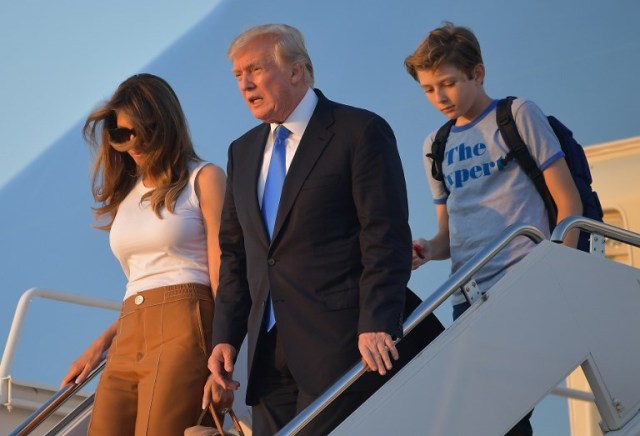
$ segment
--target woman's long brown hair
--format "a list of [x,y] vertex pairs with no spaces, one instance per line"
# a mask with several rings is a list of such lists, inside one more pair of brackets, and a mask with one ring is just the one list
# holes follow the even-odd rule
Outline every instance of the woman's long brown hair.
[[[142,201],[148,201],[158,217],[162,219],[162,207],[173,213],[176,200],[189,181],[189,162],[201,160],[194,151],[185,117],[177,96],[167,82],[161,78],[150,74],[138,74],[124,81],[118,88],[111,99],[88,116],[83,129],[84,138],[93,150],[95,155],[91,176],[92,192],[95,200],[100,206],[94,208],[98,228],[104,230],[110,229],[120,204],[135,185],[140,177],[154,187],[142,197]],[[135,140],[116,149],[110,143],[108,129],[115,127],[115,116],[121,112],[128,116],[136,133]],[[144,162],[139,168],[127,151],[134,147],[144,153]]]

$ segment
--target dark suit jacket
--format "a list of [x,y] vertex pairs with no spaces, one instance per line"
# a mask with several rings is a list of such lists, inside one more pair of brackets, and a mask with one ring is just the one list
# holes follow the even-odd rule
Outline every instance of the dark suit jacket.
[[232,143],[229,149],[226,192],[220,234],[222,257],[213,331],[213,343],[230,343],[238,350],[248,330],[248,368],[247,402],[254,405],[257,401],[252,392],[252,384],[260,382],[251,378],[251,369],[268,296],[271,291],[279,334],[289,368],[301,389],[310,394],[320,394],[361,358],[356,344],[359,332],[383,331],[395,336],[402,336],[404,293],[410,275],[411,257],[411,241],[405,180],[393,132],[384,120],[372,112],[332,102],[317,91],[319,100],[286,176],[271,243],[262,219],[257,194],[258,177],[269,130],[269,124],[259,125]]

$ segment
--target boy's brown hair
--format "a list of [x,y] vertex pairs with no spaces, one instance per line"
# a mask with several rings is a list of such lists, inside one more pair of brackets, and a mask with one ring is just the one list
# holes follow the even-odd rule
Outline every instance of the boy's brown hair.
[[417,70],[434,70],[444,64],[451,64],[466,74],[470,79],[473,75],[473,70],[476,65],[483,63],[479,42],[472,31],[468,27],[456,26],[450,22],[445,22],[444,25],[431,31],[412,54],[406,57],[404,64],[409,74],[417,81]]

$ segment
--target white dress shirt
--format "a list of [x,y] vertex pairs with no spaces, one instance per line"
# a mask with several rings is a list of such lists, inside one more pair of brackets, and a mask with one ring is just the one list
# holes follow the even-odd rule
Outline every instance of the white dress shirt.
[[[303,98],[294,110],[282,124],[285,127],[291,132],[287,138],[285,143],[286,161],[286,170],[288,171],[301,139],[318,102],[318,97],[310,87]],[[265,146],[260,174],[258,180],[258,184],[257,191],[259,204],[262,204],[262,199],[267,175],[269,167],[275,139],[275,129],[280,124],[272,123],[270,133]]]

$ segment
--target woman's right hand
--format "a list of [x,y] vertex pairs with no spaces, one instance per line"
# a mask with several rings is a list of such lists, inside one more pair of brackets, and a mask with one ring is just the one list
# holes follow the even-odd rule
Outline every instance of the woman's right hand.
[[101,340],[97,338],[81,355],[81,356],[72,363],[67,373],[63,379],[60,387],[63,387],[72,382],[78,384],[85,380],[93,369],[95,369],[100,363],[102,359],[102,355],[105,350]]
[[117,331],[117,320],[82,353],[80,357],[73,362],[63,379],[60,387],[63,387],[72,382],[78,384],[82,382],[87,378],[91,371],[97,367],[102,360],[103,353],[110,348]]

